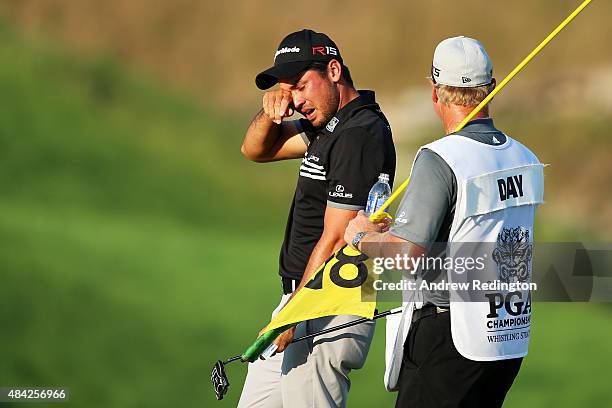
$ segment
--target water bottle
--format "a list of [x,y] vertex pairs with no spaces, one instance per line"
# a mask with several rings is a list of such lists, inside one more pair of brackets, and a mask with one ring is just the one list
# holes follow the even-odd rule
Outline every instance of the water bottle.
[[376,212],[380,207],[384,204],[391,194],[391,188],[389,184],[389,175],[385,173],[381,173],[379,176],[378,181],[374,184],[369,193],[368,199],[365,212],[369,216]]

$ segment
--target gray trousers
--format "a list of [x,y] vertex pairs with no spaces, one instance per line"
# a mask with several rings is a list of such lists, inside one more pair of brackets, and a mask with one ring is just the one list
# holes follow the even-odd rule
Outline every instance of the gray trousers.
[[[238,404],[238,408],[307,408],[346,407],[350,385],[349,372],[353,369],[358,369],[363,366],[374,334],[375,322],[371,321],[289,345],[285,351],[265,360],[259,360],[250,364],[240,400]],[[301,323],[296,327],[295,338],[357,319],[356,316],[343,315],[320,318]]]

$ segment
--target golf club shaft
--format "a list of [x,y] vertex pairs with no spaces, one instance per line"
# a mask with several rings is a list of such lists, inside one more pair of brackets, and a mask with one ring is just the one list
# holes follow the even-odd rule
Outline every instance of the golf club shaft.
[[[367,318],[360,318],[353,321],[349,322],[336,326],[332,327],[313,333],[293,339],[291,343],[295,343],[301,341],[321,335],[352,326],[363,323],[367,321],[374,320],[394,314],[401,312],[403,308],[398,308],[394,309],[388,310],[387,311],[376,314],[371,319]],[[231,362],[241,360],[242,355],[238,355],[223,361],[224,365],[231,363]]]
[[234,361],[240,360],[242,356],[243,355],[239,355],[232,357],[224,361],[223,362],[224,365],[228,364]]
[[369,321],[375,320],[379,318],[398,313],[402,311],[402,308],[396,308],[383,312],[373,315],[372,319],[366,318],[360,318],[353,321],[329,328],[297,338],[296,338],[291,342],[293,343],[297,342],[311,338],[338,330],[349,327]]

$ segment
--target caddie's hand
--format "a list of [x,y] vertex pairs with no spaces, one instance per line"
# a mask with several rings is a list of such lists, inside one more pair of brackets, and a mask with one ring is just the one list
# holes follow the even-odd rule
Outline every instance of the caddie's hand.
[[350,245],[353,239],[357,233],[362,232],[382,232],[389,228],[390,219],[385,219],[380,222],[376,223],[371,222],[368,217],[363,210],[358,212],[357,216],[350,221],[345,231],[344,238],[345,242]]
[[293,100],[290,92],[281,89],[267,92],[263,95],[263,109],[265,114],[275,123],[280,124],[283,118],[286,117],[292,116],[294,112],[292,105]]
[[295,326],[280,334],[274,342],[278,347],[279,348],[276,350],[276,354],[282,352],[287,348],[294,338],[295,331],[296,327]]
[[393,219],[386,213],[384,213],[386,216],[378,222],[378,225],[382,225],[383,226],[381,232],[384,232],[382,233],[389,231],[390,228],[393,221]]

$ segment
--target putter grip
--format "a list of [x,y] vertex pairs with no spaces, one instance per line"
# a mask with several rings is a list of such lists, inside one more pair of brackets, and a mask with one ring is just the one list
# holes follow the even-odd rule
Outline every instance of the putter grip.
[[282,333],[293,326],[291,325],[287,325],[285,326],[271,330],[258,337],[256,341],[242,354],[241,359],[242,362],[254,362],[269,345]]

